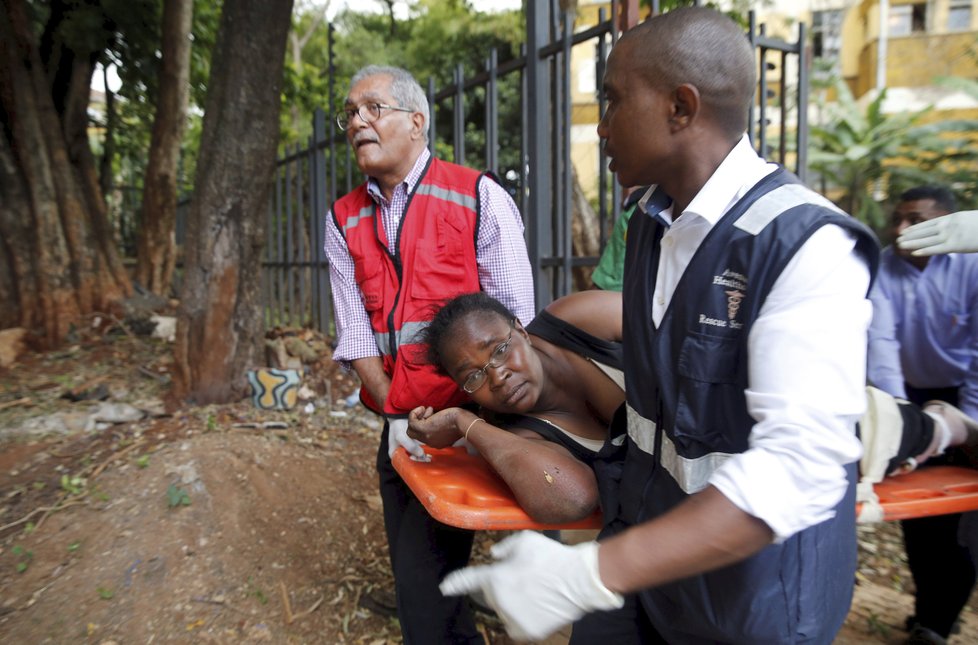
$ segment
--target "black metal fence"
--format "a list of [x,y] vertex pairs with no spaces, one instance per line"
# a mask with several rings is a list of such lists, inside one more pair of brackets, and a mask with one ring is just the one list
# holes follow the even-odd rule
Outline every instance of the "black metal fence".
[[[433,150],[450,148],[454,162],[485,166],[502,178],[523,213],[538,307],[573,290],[574,269],[595,265],[599,256],[575,253],[572,237],[574,169],[571,159],[573,48],[583,45],[593,48],[595,90],[599,88],[608,54],[617,37],[618,2],[610,2],[610,13],[601,12],[597,25],[575,33],[573,16],[560,10],[557,0],[526,2],[527,35],[525,48],[520,58],[499,62],[495,51],[488,51],[484,70],[466,78],[460,65],[455,71],[453,84],[439,88],[429,79],[427,91],[432,106],[429,143]],[[330,332],[333,324],[328,268],[323,249],[323,225],[331,203],[360,180],[344,137],[337,130],[331,116],[320,110],[314,115],[313,132],[305,148],[289,150],[278,162],[268,216],[268,229],[263,289],[268,325],[307,326]],[[789,43],[767,36],[751,15],[748,36],[757,50],[760,78],[756,101],[750,115],[750,138],[761,153],[786,165],[805,180],[808,100],[804,25],[799,25],[797,42]],[[599,146],[595,145],[592,158],[598,182],[592,205],[599,225],[599,254],[619,212],[620,190],[607,170],[607,162]],[[506,83],[518,83],[517,105],[499,100],[499,88]],[[592,97],[602,115],[605,107],[599,91]]]

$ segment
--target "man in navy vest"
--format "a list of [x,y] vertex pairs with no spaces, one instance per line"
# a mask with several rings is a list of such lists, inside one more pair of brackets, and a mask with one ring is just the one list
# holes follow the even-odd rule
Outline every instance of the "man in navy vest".
[[609,106],[597,129],[621,185],[655,185],[629,224],[623,289],[627,427],[621,452],[600,476],[618,478],[617,494],[601,499],[606,514],[616,515],[597,542],[568,547],[525,531],[495,546],[496,564],[459,570],[446,578],[441,590],[452,595],[481,589],[517,638],[539,638],[576,619],[571,643],[830,643],[848,614],[855,574],[854,475],[861,449],[854,426],[865,407],[866,334],[872,311],[867,295],[878,259],[878,244],[870,231],[798,182],[788,171],[757,157],[744,133],[757,75],[754,53],[741,28],[717,11],[692,7],[658,15],[624,34],[611,52],[603,85]]
[[325,250],[329,260],[338,342],[332,358],[356,372],[362,383],[361,398],[368,407],[386,418],[376,459],[399,617],[404,644],[429,645],[483,643],[466,602],[441,595],[437,585],[446,573],[468,563],[474,534],[434,521],[393,468],[391,458],[396,450],[405,449],[416,459],[426,458],[422,445],[407,436],[407,413],[417,405],[455,406],[469,399],[449,377],[437,373],[424,359],[424,347],[415,340],[440,304],[458,294],[482,290],[506,304],[522,321],[534,318],[532,274],[523,236],[523,223],[518,209],[504,189],[486,174],[434,158],[426,147],[430,108],[422,88],[410,74],[401,68],[368,66],[353,76],[349,93],[337,121],[355,152],[358,167],[368,180],[335,203],[326,222]]

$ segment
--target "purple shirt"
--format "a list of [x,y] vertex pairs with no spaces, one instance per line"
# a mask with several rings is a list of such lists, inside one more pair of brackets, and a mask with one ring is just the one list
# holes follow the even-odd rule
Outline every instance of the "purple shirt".
[[952,254],[932,256],[922,271],[887,248],[882,254],[879,274],[871,293],[874,309],[873,323],[870,328],[868,377],[872,384],[894,396],[906,398],[904,382],[918,388],[942,388],[959,386],[959,407],[972,417],[978,417],[978,254]]
[[[484,292],[500,301],[526,325],[535,316],[533,278],[523,235],[523,222],[518,209],[508,193],[492,179],[483,176],[478,185],[481,209],[479,230],[476,245],[476,258],[481,286]],[[380,355],[358,285],[355,280],[354,264],[343,237],[336,226],[331,212],[326,219],[325,250],[329,263],[338,343],[332,358],[348,368],[350,362],[362,358]],[[378,184],[373,178],[368,179],[367,190],[379,207],[382,223],[389,244],[393,244],[411,192],[420,179],[431,153],[425,148],[402,183],[396,187],[390,201],[384,199]]]

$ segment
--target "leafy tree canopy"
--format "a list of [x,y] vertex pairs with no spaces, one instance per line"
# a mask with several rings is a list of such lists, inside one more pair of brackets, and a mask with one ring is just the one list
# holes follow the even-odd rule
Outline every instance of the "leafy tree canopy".
[[811,129],[810,165],[823,179],[823,191],[835,198],[842,208],[879,231],[885,228],[885,205],[887,200],[914,186],[931,183],[945,184],[957,193],[963,207],[973,203],[975,187],[974,174],[978,161],[973,139],[976,123],[972,120],[934,120],[932,105],[916,111],[888,113],[884,110],[887,93],[885,89],[874,96],[862,106],[855,100],[845,81],[836,79],[833,86],[837,100],[827,104],[823,97],[821,108],[827,118]]

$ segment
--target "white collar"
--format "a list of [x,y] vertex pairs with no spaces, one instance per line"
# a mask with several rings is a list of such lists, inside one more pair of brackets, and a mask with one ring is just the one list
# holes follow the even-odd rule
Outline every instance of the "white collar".
[[749,139],[745,133],[692,200],[680,216],[691,213],[703,218],[712,226],[751,188],[763,178],[778,168],[777,164],[771,163],[758,156],[752,147]]

